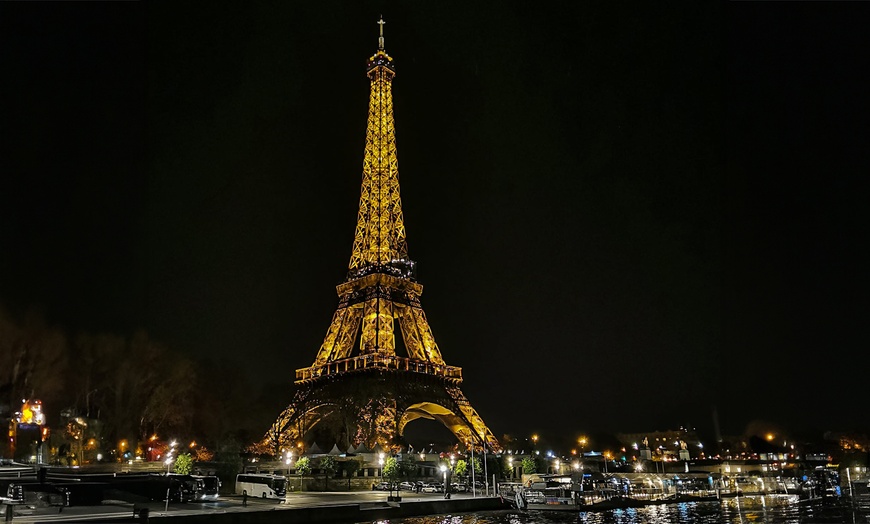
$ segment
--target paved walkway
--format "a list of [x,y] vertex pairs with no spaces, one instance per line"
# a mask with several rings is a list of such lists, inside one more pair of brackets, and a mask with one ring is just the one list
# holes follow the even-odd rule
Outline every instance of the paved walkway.
[[[354,491],[352,492],[296,492],[288,494],[285,501],[281,501],[248,497],[245,505],[241,496],[235,495],[222,495],[218,501],[206,502],[170,503],[167,508],[165,501],[135,504],[135,510],[147,508],[149,516],[154,519],[168,516],[201,515],[249,512],[266,512],[328,506],[339,506],[357,504],[374,508],[388,506],[388,492],[376,491]],[[105,501],[101,506],[86,506],[29,508],[25,506],[15,506],[14,522],[29,524],[55,522],[99,522],[108,523],[133,521],[134,504],[118,501]],[[438,493],[415,493],[401,492],[402,503],[443,501],[445,495]],[[464,500],[473,498],[472,494],[451,494],[451,500]],[[485,499],[480,493],[476,498]]]

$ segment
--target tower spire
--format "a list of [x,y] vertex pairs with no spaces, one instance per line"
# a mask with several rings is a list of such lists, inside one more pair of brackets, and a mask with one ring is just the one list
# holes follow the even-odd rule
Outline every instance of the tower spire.
[[379,44],[379,48],[380,50],[384,50],[384,40],[383,27],[385,23],[381,14],[380,19],[377,23],[379,24],[380,28]]
[[349,278],[361,277],[361,272],[372,271],[397,263],[408,264],[408,253],[400,194],[392,95],[392,80],[396,74],[393,59],[383,50],[383,18],[379,20],[381,34],[379,41],[380,47],[368,60],[366,74],[370,82],[370,96],[362,174],[362,184],[358,217],[351,257],[348,266]]

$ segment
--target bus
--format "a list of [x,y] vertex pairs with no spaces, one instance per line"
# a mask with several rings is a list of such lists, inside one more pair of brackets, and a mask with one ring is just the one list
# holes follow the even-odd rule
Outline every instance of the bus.
[[235,493],[239,495],[245,494],[252,497],[259,497],[265,499],[269,498],[274,499],[284,499],[286,492],[287,479],[284,475],[279,475],[260,473],[245,473],[237,475],[235,485]]
[[213,475],[192,475],[192,477],[196,482],[196,491],[195,498],[199,501],[213,501],[218,500],[221,484],[219,478]]

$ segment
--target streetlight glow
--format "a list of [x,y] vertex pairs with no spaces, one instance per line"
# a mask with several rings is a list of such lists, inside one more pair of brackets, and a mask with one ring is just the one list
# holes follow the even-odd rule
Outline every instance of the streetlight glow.
[[165,511],[168,512],[168,507],[170,495],[171,485],[171,480],[169,477],[170,470],[170,466],[173,461],[173,456],[177,443],[174,439],[169,446],[171,446],[166,455],[165,463],[167,467],[167,486],[165,506]]
[[449,495],[447,485],[447,469],[448,469],[446,465],[442,463],[440,467],[441,470],[443,475],[443,487],[445,495],[444,498],[448,498]]

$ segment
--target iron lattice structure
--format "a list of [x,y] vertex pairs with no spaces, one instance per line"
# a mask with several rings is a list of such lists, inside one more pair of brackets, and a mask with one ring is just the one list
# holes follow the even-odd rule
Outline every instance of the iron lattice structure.
[[[382,19],[378,50],[367,62],[367,75],[371,85],[361,191],[353,248],[345,281],[336,287],[340,301],[312,366],[296,370],[295,391],[292,401],[270,428],[261,444],[261,450],[277,455],[281,450],[294,448],[309,431],[326,421],[350,443],[389,446],[402,434],[407,423],[420,417],[440,421],[465,445],[501,450],[500,444],[461,391],[462,368],[446,365],[420,303],[422,286],[416,282],[414,262],[409,259],[401,202],[391,87],[395,72],[393,60],[384,50]],[[407,357],[396,355],[396,323],[399,328]]]

